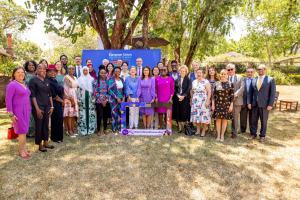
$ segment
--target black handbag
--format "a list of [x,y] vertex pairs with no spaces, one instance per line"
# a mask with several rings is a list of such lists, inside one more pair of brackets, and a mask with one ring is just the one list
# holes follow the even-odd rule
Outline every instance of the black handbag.
[[190,127],[194,133],[194,135],[197,131],[194,126],[193,123],[190,123],[189,125]]
[[189,124],[185,124],[184,126],[185,130],[185,134],[189,136],[194,135],[196,132],[191,128]]

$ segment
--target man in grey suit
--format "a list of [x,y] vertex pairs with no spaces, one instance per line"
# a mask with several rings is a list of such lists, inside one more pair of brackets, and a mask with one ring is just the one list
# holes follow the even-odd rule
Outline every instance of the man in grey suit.
[[236,70],[235,65],[230,63],[226,67],[228,74],[227,80],[233,83],[234,87],[234,95],[233,110],[232,112],[233,116],[232,125],[231,130],[232,128],[232,134],[231,138],[236,138],[237,133],[238,129],[239,115],[240,115],[241,107],[243,104],[243,98],[244,84],[243,77],[240,75],[236,75],[235,72]]
[[248,140],[254,140],[257,136],[258,123],[259,117],[261,122],[260,137],[260,142],[264,142],[266,134],[267,128],[267,124],[269,112],[273,107],[276,91],[276,86],[274,78],[266,75],[267,70],[265,65],[261,65],[257,68],[259,76],[252,79],[252,82],[249,91],[247,101],[249,109],[252,109],[252,125],[251,136]]
[[242,133],[246,132],[247,126],[247,122],[248,114],[249,112],[249,122],[250,134],[252,129],[251,125],[252,125],[251,121],[252,115],[252,110],[249,109],[247,105],[247,98],[252,79],[254,75],[254,68],[250,67],[251,68],[247,68],[246,72],[247,78],[246,76],[243,80],[245,85],[245,88],[243,94],[243,103],[240,114],[240,132],[238,133]]

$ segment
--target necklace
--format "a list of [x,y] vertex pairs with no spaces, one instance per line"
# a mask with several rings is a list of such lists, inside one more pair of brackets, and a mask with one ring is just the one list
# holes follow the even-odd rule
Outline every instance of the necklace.
[[136,77],[134,81],[130,75],[131,82],[132,81],[134,84],[137,80],[137,79]]
[[24,81],[21,82],[16,80],[15,81],[21,84],[24,84]]

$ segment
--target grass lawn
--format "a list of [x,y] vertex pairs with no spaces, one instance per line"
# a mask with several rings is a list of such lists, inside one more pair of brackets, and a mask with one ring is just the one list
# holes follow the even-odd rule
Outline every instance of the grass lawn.
[[[18,156],[18,146],[17,139],[11,140],[6,139],[7,129],[11,123],[6,114],[0,114],[0,199],[181,199],[295,199],[300,199],[300,118],[299,111],[292,110],[291,112],[285,110],[278,112],[278,104],[270,113],[266,142],[248,141],[249,131],[232,140],[228,134],[223,143],[215,141],[216,137],[209,133],[203,140],[198,137],[178,134],[175,127],[172,136],[156,137],[141,137],[106,135],[99,137],[95,134],[91,136],[80,136],[74,139],[65,135],[63,144],[49,142],[57,148],[46,153],[40,153],[32,138],[27,140],[27,146],[33,156],[25,161]],[[287,98],[300,99],[300,86],[278,86],[277,89],[280,93],[279,99]]]

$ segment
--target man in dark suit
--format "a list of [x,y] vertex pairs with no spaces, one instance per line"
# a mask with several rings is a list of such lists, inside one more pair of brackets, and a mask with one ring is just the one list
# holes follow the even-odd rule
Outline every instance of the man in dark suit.
[[243,77],[240,75],[235,74],[236,69],[234,64],[229,63],[226,67],[228,74],[227,80],[233,83],[234,87],[234,98],[232,114],[233,116],[231,127],[232,131],[232,135],[231,138],[235,138],[237,137],[239,117],[240,115],[241,107],[243,104],[243,96],[244,86]]
[[249,110],[252,109],[252,125],[251,136],[248,140],[252,140],[257,137],[258,121],[259,117],[261,122],[260,137],[260,142],[264,142],[266,134],[267,128],[267,124],[269,112],[272,108],[274,103],[276,91],[276,86],[274,78],[266,75],[267,70],[265,65],[261,65],[257,68],[259,76],[254,78],[253,77],[249,90],[247,101]]
[[83,74],[82,70],[83,70],[82,64],[82,60],[80,56],[76,56],[75,59],[76,66],[75,67],[75,71],[73,75],[78,78],[82,75],[80,74]]
[[247,105],[247,98],[252,79],[254,75],[254,68],[250,67],[251,68],[247,68],[246,73],[247,77],[246,77],[243,79],[245,87],[243,94],[243,103],[240,114],[240,132],[238,133],[242,133],[246,132],[247,126],[247,122],[248,114],[249,112],[249,124],[250,132],[251,134],[252,126],[251,128],[252,122],[251,124],[252,114],[252,110],[249,109]]

